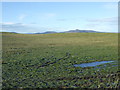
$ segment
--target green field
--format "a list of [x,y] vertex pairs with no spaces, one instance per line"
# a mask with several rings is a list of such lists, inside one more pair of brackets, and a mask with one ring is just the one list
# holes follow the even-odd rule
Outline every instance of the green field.
[[[68,33],[46,34],[22,34],[6,33],[2,33],[2,46],[3,44],[2,57],[3,59],[1,63],[2,63],[2,70],[3,88],[57,88],[109,88],[118,88],[119,86],[118,81],[119,83],[118,72],[119,74],[117,63],[118,65],[118,34],[116,33]],[[107,66],[101,65],[94,67],[88,67],[84,68],[80,67],[74,67],[74,64],[78,64],[97,61],[110,61],[108,60],[113,60],[116,62],[112,63],[104,64]]]

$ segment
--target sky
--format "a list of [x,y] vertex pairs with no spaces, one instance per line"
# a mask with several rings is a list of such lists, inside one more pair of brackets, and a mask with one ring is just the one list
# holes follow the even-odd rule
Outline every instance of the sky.
[[40,32],[53,31],[60,32],[65,31],[78,29],[83,30],[92,30],[104,32],[118,32],[118,21],[117,23],[118,17],[118,3],[116,2],[3,2],[2,5],[2,21],[0,18],[0,26],[2,26],[2,31],[5,32],[9,32],[28,33],[36,33]]

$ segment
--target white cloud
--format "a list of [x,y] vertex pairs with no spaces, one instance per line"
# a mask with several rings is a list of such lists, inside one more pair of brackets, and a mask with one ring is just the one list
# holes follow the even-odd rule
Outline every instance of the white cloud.
[[105,24],[114,25],[118,25],[118,17],[108,17],[110,18],[106,18],[96,19],[90,19],[86,20],[91,23],[89,24],[101,24],[101,23]]
[[56,21],[67,21],[69,19],[56,19]]
[[86,24],[86,28],[88,29],[92,29],[97,31],[108,32],[117,32],[118,30],[118,17],[110,17],[108,18],[94,19],[90,19],[86,20],[88,21],[88,24]]
[[106,25],[102,24],[98,24],[100,25],[93,25],[89,26],[91,25],[86,25],[86,29],[95,30],[95,31],[108,32],[117,32],[118,31],[118,27],[116,26],[111,26],[107,24]]
[[31,26],[31,24],[18,23],[10,22],[2,22],[4,23],[0,23],[0,28],[2,28],[2,31],[11,32],[29,32],[33,30],[35,30],[35,28]]
[[105,4],[102,6],[106,9],[116,9],[117,11],[118,7],[118,3],[117,2],[115,3],[111,3],[113,2],[109,3],[111,2]]
[[21,21],[23,21],[27,15],[26,14],[22,14],[17,18]]
[[58,31],[64,28],[58,27],[53,27],[47,26],[45,27],[41,26],[37,26],[37,27],[33,25],[35,24],[27,24],[21,23],[7,22],[3,22],[5,23],[0,23],[0,28],[2,28],[2,31],[5,32],[12,32],[25,33],[34,33],[41,32],[50,31],[54,31],[58,30]]
[[42,15],[42,19],[48,20],[51,19],[55,18],[57,15],[54,13],[45,13]]
[[0,23],[1,24],[7,25],[11,25],[15,23],[11,22],[3,22],[5,23]]
[[45,15],[48,17],[53,17],[57,15],[54,13],[49,13]]

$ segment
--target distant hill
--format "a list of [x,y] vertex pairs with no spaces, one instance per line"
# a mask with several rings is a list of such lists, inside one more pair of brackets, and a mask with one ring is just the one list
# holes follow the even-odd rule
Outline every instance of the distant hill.
[[33,33],[36,34],[46,34],[59,33],[103,33],[101,32],[100,32],[92,30],[83,30],[75,29],[77,30],[72,30],[61,32],[49,31],[41,33]]
[[47,32],[39,33],[34,33],[37,34],[47,34],[58,33],[54,31],[45,31]]
[[[75,29],[77,30],[72,30],[61,32],[49,31],[48,31],[41,33],[37,32],[39,33],[23,33],[26,34],[47,34],[60,33],[104,33],[106,32],[102,32],[91,30],[83,30]],[[14,32],[1,32],[4,33],[11,33],[18,34],[20,33]]]
[[0,33],[12,34],[19,34],[16,32],[2,32]]
[[98,33],[98,31],[90,30],[81,30],[77,29],[75,30],[71,30],[63,32],[64,33]]

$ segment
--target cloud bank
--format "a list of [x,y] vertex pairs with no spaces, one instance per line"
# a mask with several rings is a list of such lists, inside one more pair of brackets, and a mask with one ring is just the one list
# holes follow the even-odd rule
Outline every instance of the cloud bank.
[[0,31],[5,32],[12,32],[25,33],[35,33],[40,32],[51,31],[55,31],[58,30],[56,31],[65,30],[65,28],[57,27],[58,26],[54,27],[47,27],[41,26],[37,27],[33,25],[36,23],[27,24],[19,23],[7,22],[3,22],[5,23],[0,23],[0,26],[1,30]]
[[104,31],[113,32],[118,32],[118,17],[110,17],[108,18],[94,19],[89,19],[87,20],[88,24],[86,24],[86,27],[92,29],[96,30],[100,30],[104,32]]

